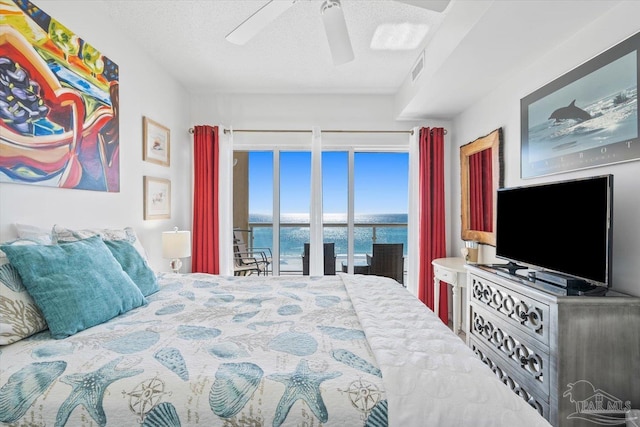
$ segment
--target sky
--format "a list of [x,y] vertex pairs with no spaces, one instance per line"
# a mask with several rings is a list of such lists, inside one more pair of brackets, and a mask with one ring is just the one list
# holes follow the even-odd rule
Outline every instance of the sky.
[[[354,179],[355,193],[355,214],[407,213],[408,208],[408,153],[355,153]],[[308,213],[310,208],[310,178],[311,152],[280,152],[281,213]],[[322,164],[323,172],[323,213],[346,213],[348,200],[348,152],[324,152]],[[273,175],[273,152],[251,152],[249,156],[249,205],[250,213],[268,214],[272,213]]]

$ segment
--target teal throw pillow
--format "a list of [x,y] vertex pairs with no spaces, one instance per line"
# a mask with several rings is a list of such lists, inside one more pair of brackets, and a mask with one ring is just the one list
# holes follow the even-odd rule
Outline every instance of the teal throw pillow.
[[43,314],[53,338],[61,339],[101,323],[146,303],[144,296],[123,269],[99,236],[61,245],[0,246],[20,275],[24,285]]
[[124,270],[138,287],[143,295],[147,296],[156,292],[159,290],[155,273],[151,270],[146,262],[133,245],[127,241],[123,240],[105,240],[104,242],[115,258],[120,264]]

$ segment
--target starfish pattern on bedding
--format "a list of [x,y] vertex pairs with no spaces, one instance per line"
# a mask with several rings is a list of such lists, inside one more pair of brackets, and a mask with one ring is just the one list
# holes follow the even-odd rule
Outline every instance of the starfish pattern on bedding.
[[323,381],[341,376],[341,372],[315,372],[310,370],[307,360],[303,359],[298,363],[295,372],[284,374],[272,374],[267,378],[283,383],[286,387],[276,409],[273,424],[274,427],[279,427],[285,420],[294,403],[301,399],[306,402],[309,407],[318,419],[323,423],[327,422],[328,418],[328,413],[320,392],[319,386]]
[[61,378],[62,382],[72,386],[73,388],[69,396],[60,407],[56,419],[55,427],[59,427],[64,426],[75,408],[79,405],[83,405],[86,409],[89,415],[95,420],[97,424],[104,427],[107,421],[103,406],[103,399],[106,388],[112,383],[120,379],[133,376],[143,372],[143,369],[137,369],[133,370],[129,369],[116,369],[117,365],[122,361],[123,357],[119,357],[95,371],[84,374],[78,373],[67,375]]

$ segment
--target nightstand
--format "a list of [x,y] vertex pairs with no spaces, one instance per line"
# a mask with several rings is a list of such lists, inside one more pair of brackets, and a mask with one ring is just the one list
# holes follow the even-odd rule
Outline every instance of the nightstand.
[[[435,259],[431,262],[434,268],[434,311],[438,316],[439,310],[440,286],[440,281],[445,282],[452,286],[453,305],[453,330],[457,335],[461,327],[461,315],[464,309],[463,302],[461,296],[460,288],[466,288],[466,277],[465,260],[460,257],[451,257],[449,258],[443,258]],[[463,332],[468,333],[465,325]]]

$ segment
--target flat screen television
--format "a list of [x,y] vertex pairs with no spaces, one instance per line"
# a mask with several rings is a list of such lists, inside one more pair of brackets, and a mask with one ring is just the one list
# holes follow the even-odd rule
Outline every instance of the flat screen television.
[[499,189],[497,195],[496,256],[516,264],[521,264],[528,268],[546,273],[561,273],[557,276],[575,278],[592,285],[611,287],[612,226],[613,214],[613,174],[565,181]]

